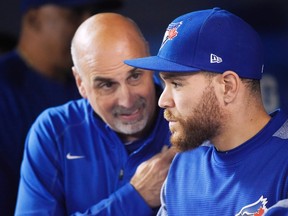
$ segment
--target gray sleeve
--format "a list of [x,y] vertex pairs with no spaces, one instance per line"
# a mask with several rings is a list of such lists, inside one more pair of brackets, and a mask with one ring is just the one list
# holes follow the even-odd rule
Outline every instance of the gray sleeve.
[[157,216],[168,216],[168,212],[167,211],[165,198],[166,194],[166,183],[167,179],[166,179],[162,186],[161,191],[160,198],[161,202],[161,206],[157,214]]
[[275,205],[272,206],[267,210],[263,216],[277,216],[281,215],[282,216],[288,216],[288,199],[286,199],[278,201]]

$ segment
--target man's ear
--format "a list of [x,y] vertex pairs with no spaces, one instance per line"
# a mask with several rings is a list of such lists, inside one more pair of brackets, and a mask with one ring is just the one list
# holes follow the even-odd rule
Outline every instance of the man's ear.
[[75,79],[78,90],[80,94],[83,98],[87,98],[86,90],[85,90],[84,86],[83,81],[79,73],[73,65],[72,70],[73,74]]
[[222,75],[222,80],[224,88],[223,95],[223,99],[225,104],[229,104],[229,103],[233,102],[237,95],[239,90],[241,80],[238,75],[235,72],[231,71],[225,71]]

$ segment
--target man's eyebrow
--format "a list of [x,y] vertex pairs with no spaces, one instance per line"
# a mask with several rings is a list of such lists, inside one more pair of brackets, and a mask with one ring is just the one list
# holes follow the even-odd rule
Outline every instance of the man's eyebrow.
[[140,68],[134,67],[130,70],[129,71],[130,74],[137,72],[142,72],[146,70]]
[[184,79],[184,77],[191,75],[193,74],[191,73],[181,73],[177,72],[179,73],[175,72],[176,73],[170,72],[160,72],[160,76],[163,80],[176,79]]
[[97,76],[92,80],[95,82],[111,82],[114,80],[112,78],[108,78],[99,76]]
[[[113,78],[101,77],[102,76],[97,76],[92,80],[95,82],[112,82],[114,81]],[[130,75],[136,72],[140,72],[144,71],[138,68],[131,68],[133,69],[129,70],[128,74],[129,72],[129,76]]]

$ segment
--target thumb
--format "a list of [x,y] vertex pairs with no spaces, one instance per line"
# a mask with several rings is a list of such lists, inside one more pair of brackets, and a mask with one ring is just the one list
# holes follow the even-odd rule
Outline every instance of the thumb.
[[177,153],[176,149],[173,147],[163,146],[162,150],[161,151],[161,156],[164,160],[171,161],[172,161],[174,157]]

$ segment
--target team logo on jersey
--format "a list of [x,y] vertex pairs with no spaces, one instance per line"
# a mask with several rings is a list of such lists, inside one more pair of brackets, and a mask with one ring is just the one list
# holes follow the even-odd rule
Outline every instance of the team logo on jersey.
[[182,24],[182,20],[181,22],[173,23],[169,24],[168,28],[167,28],[165,33],[164,36],[160,49],[170,40],[173,40],[176,36],[177,38],[178,33],[178,29]]
[[267,209],[266,205],[268,201],[267,202],[267,198],[265,198],[262,196],[261,196],[258,201],[257,201],[253,203],[243,207],[240,212],[235,215],[236,216],[262,216]]

